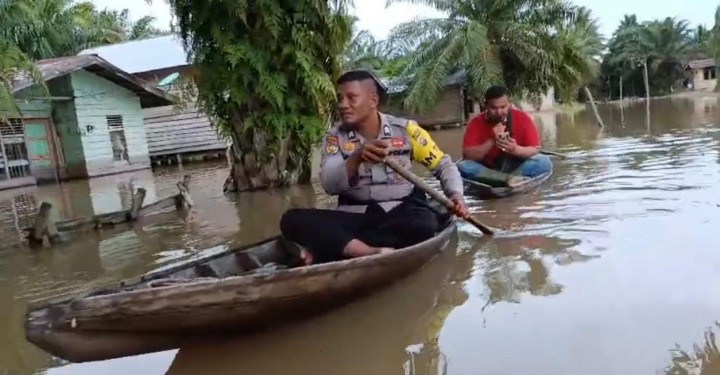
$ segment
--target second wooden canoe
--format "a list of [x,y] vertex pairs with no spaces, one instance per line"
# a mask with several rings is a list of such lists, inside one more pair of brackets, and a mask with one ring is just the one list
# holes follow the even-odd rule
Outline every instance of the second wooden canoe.
[[507,197],[518,194],[523,194],[537,188],[552,176],[553,170],[551,169],[550,171],[526,180],[521,184],[517,185],[514,187],[495,187],[468,179],[463,178],[464,190],[466,194],[475,198],[484,200],[491,199],[495,199]]

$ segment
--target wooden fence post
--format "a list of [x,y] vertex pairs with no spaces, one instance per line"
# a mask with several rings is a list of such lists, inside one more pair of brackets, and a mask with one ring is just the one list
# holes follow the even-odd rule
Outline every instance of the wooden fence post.
[[31,244],[43,244],[46,237],[51,245],[57,240],[59,234],[54,221],[50,217],[50,213],[53,205],[47,202],[42,202],[38,210],[33,227],[28,235],[28,239]]
[[194,203],[190,195],[188,186],[191,178],[189,174],[184,176],[183,180],[178,182],[177,185],[179,193],[176,197],[176,209],[189,209],[193,207]]
[[129,211],[130,220],[137,220],[139,211],[142,207],[146,196],[146,189],[142,188],[138,188],[135,194],[133,195],[132,200],[131,207]]

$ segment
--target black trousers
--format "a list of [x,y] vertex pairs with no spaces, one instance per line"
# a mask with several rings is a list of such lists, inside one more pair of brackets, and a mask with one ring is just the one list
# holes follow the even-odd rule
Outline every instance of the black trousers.
[[373,247],[385,247],[402,248],[416,244],[432,237],[439,228],[438,216],[432,209],[416,201],[408,199],[386,213],[378,204],[370,204],[365,213],[357,213],[320,209],[290,209],[283,216],[280,223],[281,232],[284,237],[304,247],[313,254],[314,263],[322,263],[345,259],[343,252],[346,245],[355,238]]

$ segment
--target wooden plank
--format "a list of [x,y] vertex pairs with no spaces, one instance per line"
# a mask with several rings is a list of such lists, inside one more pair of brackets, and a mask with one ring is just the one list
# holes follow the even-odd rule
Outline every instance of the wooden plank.
[[206,116],[199,108],[195,107],[191,107],[179,109],[172,106],[166,106],[168,107],[151,108],[147,108],[142,110],[141,112],[146,119],[151,118],[182,115],[189,114],[194,114],[198,116]]
[[144,119],[146,123],[155,123],[160,122],[180,120],[191,119],[210,119],[201,112],[186,112],[184,113],[177,113],[159,114],[155,116],[149,116],[145,115]]
[[188,119],[179,119],[175,120],[161,121],[150,123],[146,123],[146,128],[152,129],[170,127],[184,125],[201,125],[205,127],[212,128],[212,123],[207,119],[201,119],[192,118]]
[[10,174],[5,146],[3,140],[2,134],[0,134],[0,152],[2,155],[4,161],[5,159],[4,167],[5,175],[8,179],[10,178]]
[[177,153],[185,154],[183,153],[206,152],[225,152],[228,147],[225,145],[220,145],[216,148],[209,148],[205,145],[202,146],[182,148],[176,149],[171,149],[170,151],[164,150],[158,150],[150,156],[154,158],[158,158],[164,156],[173,155]]
[[151,148],[157,147],[161,145],[178,144],[217,144],[224,143],[215,135],[203,135],[196,133],[183,133],[184,137],[183,136],[177,137],[156,137],[149,141],[148,147]]
[[146,130],[146,134],[149,136],[156,136],[164,134],[168,134],[168,132],[190,131],[200,132],[213,134],[217,135],[217,132],[211,127],[209,123],[201,123],[179,124],[168,123],[161,126],[149,126]]

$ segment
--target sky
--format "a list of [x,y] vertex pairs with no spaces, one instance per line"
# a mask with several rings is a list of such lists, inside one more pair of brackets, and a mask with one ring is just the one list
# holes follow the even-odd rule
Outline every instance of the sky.
[[[590,8],[599,22],[602,33],[607,37],[611,35],[625,14],[636,14],[641,22],[646,20],[661,19],[670,16],[688,20],[693,28],[700,23],[709,26],[713,26],[715,9],[719,4],[710,0],[666,0],[662,1],[644,0],[571,0],[574,4]],[[378,39],[384,39],[395,25],[418,18],[425,18],[442,16],[442,14],[428,7],[406,4],[395,4],[386,9],[384,0],[354,0],[355,6],[355,14],[359,19],[359,28],[368,30]],[[99,8],[121,9],[125,8],[129,9],[131,18],[135,20],[147,15],[156,16],[156,26],[166,28],[170,21],[170,10],[163,0],[154,0],[152,5],[148,5],[145,0],[91,0]]]

